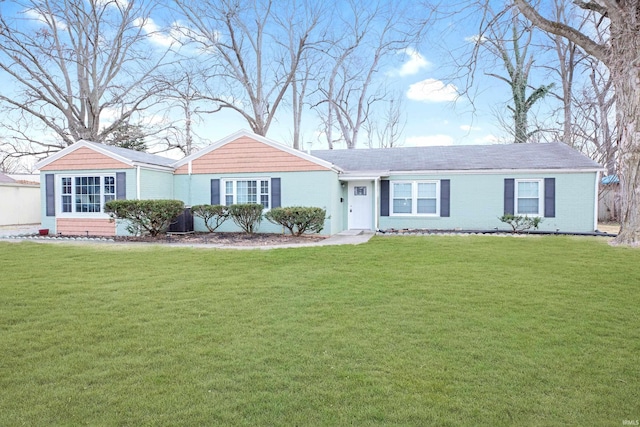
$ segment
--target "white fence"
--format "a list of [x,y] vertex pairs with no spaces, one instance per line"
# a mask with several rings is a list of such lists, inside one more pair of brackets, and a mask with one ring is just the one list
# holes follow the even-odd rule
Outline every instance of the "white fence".
[[9,225],[41,224],[41,209],[40,186],[36,185],[15,183],[0,183],[0,226]]

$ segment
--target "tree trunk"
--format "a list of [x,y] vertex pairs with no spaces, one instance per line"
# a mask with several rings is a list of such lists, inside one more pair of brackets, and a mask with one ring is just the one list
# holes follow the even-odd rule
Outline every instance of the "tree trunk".
[[621,210],[621,228],[615,243],[636,245],[640,243],[640,127],[638,122],[640,111],[640,89],[639,85],[640,75],[638,67],[632,65],[634,58],[628,60],[626,75],[614,76],[616,84],[616,106],[618,126],[620,131],[618,153],[618,168],[621,184],[622,205]]
[[576,43],[588,54],[602,61],[608,68],[615,88],[616,114],[618,133],[618,168],[621,186],[621,228],[614,243],[636,246],[640,245],[640,7],[637,2],[608,0],[600,2],[573,2],[580,7],[591,10],[605,18],[610,20],[608,43],[598,43],[575,28],[544,19],[530,2],[523,0],[513,0],[520,11],[536,26],[546,31],[563,36]]

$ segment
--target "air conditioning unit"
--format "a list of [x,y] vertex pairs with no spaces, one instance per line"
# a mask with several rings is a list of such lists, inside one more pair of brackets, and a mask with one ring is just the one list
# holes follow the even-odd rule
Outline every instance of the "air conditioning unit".
[[193,216],[190,208],[185,208],[182,214],[179,215],[169,227],[168,232],[171,233],[188,233],[194,231],[194,221]]

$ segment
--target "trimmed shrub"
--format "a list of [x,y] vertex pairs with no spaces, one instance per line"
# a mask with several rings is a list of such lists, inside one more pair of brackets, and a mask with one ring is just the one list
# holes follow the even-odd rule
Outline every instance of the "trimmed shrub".
[[263,206],[260,204],[248,203],[250,204],[237,204],[229,206],[229,216],[233,219],[234,223],[240,227],[245,233],[252,234],[256,232],[262,219]]
[[506,214],[498,218],[499,220],[510,225],[513,233],[517,233],[531,228],[538,229],[539,224],[542,222],[543,218],[539,217],[529,217],[526,215],[522,216],[520,215]]
[[203,205],[198,205],[192,206],[191,211],[193,215],[203,219],[207,228],[210,232],[214,232],[217,228],[229,218],[229,210],[227,206],[219,205],[201,204]]
[[116,219],[127,220],[129,223],[126,228],[129,233],[136,235],[146,233],[152,236],[156,236],[165,231],[171,224],[184,210],[184,202],[176,200],[111,200],[105,204],[105,210],[110,216],[112,221]]
[[292,235],[299,236],[308,231],[318,233],[323,229],[326,216],[326,210],[316,207],[307,207],[295,206],[293,207],[284,207],[274,208],[265,214],[266,219],[275,224],[281,225],[289,230]]

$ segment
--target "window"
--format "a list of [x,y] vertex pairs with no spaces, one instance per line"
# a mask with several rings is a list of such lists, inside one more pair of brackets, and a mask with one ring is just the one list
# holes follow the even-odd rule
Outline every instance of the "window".
[[515,211],[515,215],[525,215],[542,216],[543,209],[542,190],[542,180],[516,180],[515,191],[515,198],[516,202]]
[[439,181],[399,181],[392,183],[392,214],[397,215],[439,215]]
[[102,213],[104,204],[108,201],[115,199],[116,189],[115,181],[115,176],[112,175],[108,176],[71,176],[61,177],[60,185],[61,203],[61,213]]
[[257,179],[255,180],[226,180],[224,185],[225,191],[225,205],[253,203],[261,203],[266,210],[270,207],[270,187],[268,179]]
[[354,196],[366,196],[367,194],[367,187],[365,186],[354,186]]

